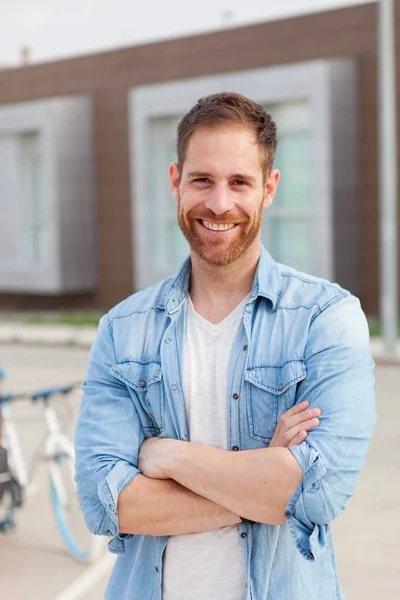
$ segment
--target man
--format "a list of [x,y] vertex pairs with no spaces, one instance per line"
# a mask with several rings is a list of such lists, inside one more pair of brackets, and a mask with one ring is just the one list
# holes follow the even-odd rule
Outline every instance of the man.
[[103,317],[91,354],[76,435],[78,493],[88,527],[96,534],[111,536],[110,550],[119,554],[105,597],[111,600],[335,600],[343,598],[337,576],[329,523],[344,509],[364,462],[375,419],[372,360],[370,356],[368,326],[357,299],[338,286],[275,263],[261,245],[262,211],[273,201],[280,175],[273,165],[276,143],[276,125],[260,106],[241,95],[224,93],[202,98],[180,122],[177,138],[178,162],[169,169],[172,194],[177,200],[179,225],[190,245],[190,256],[177,275],[132,296]]

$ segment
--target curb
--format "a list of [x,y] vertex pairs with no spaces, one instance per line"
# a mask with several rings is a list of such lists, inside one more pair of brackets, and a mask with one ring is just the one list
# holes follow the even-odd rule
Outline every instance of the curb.
[[16,344],[33,345],[56,346],[76,346],[89,349],[94,341],[97,331],[97,327],[77,327],[61,325],[47,325],[43,326],[27,325],[19,323],[13,323],[12,325],[6,324],[0,324],[0,344]]
[[383,366],[400,366],[400,342],[397,343],[396,353],[392,355],[385,355],[384,349],[383,342],[381,338],[375,338],[375,337],[371,339],[371,352],[376,365]]
[[[90,350],[97,332],[97,327],[91,326],[85,326],[81,327],[62,325],[46,325],[42,326],[34,325],[28,325],[17,322],[10,324],[6,323],[0,324],[0,344],[17,344],[41,346],[74,346]],[[371,352],[376,365],[391,366],[400,366],[400,340],[395,355],[385,355],[381,338],[371,338]]]

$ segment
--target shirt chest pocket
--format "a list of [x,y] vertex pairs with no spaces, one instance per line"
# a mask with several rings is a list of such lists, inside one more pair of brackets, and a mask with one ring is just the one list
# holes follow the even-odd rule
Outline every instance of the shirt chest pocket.
[[246,406],[250,432],[253,438],[263,442],[269,442],[273,436],[280,416],[295,404],[297,384],[305,378],[306,370],[303,361],[295,360],[279,365],[256,367],[247,369],[245,375]]
[[126,385],[137,410],[143,429],[146,434],[159,434],[164,430],[165,424],[164,413],[165,401],[162,374],[161,364],[156,362],[142,363],[131,361],[121,364],[114,365],[111,370],[112,374]]

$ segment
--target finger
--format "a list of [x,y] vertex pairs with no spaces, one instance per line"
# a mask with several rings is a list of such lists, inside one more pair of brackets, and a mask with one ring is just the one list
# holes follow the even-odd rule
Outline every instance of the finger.
[[303,422],[307,422],[309,420],[313,418],[318,418],[322,411],[318,408],[313,408],[311,409],[306,409],[296,414],[290,416],[288,411],[282,415],[281,420],[286,430],[288,430],[299,424]]
[[298,433],[288,446],[289,448],[296,445],[300,445],[306,439],[308,434],[307,433],[305,430],[303,430]]
[[295,438],[302,430],[307,431],[307,432],[312,430],[319,426],[320,422],[318,418],[314,418],[309,420],[308,420],[299,424],[287,431],[284,435],[285,439],[289,442]]
[[291,427],[293,427],[303,422],[306,422],[314,418],[318,418],[321,414],[321,410],[318,408],[312,408],[303,411],[291,417],[288,423]]
[[289,418],[303,411],[308,408],[309,404],[310,404],[308,400],[307,400],[295,405],[292,408],[285,412],[283,416]]

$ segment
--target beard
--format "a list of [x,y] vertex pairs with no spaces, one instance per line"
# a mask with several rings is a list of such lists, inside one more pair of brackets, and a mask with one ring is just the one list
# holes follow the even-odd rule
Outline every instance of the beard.
[[[252,244],[257,237],[261,229],[263,209],[263,198],[258,209],[253,219],[242,212],[234,214],[230,212],[218,216],[209,209],[200,210],[196,209],[190,210],[185,216],[179,196],[178,202],[177,215],[178,224],[192,251],[201,259],[210,265],[219,266],[229,265],[240,258]],[[237,223],[235,236],[232,240],[212,238],[202,235],[198,228],[203,226],[197,222],[201,220],[208,221],[218,224]]]

